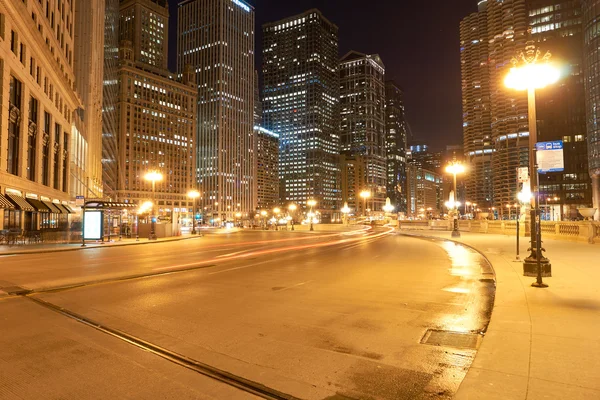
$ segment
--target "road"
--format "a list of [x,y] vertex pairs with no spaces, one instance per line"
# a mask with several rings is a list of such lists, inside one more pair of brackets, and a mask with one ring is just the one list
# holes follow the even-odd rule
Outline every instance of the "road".
[[495,289],[486,259],[468,248],[451,243],[398,236],[387,228],[365,229],[358,232],[244,232],[147,245],[89,249],[80,251],[0,257],[0,289],[13,295],[0,297],[1,330],[0,349],[0,399],[148,399],[152,398],[235,399],[257,398],[324,399],[451,399],[473,359],[479,338],[487,326]]

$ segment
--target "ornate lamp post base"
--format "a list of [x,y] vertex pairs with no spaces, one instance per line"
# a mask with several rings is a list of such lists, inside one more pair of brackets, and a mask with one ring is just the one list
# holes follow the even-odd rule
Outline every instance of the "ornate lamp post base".
[[[537,260],[534,255],[528,257],[524,259],[523,266],[523,272],[524,276],[537,277],[538,275],[537,270],[538,272]],[[551,270],[551,265],[548,259],[543,256],[540,261],[541,269],[541,277],[552,277]]]

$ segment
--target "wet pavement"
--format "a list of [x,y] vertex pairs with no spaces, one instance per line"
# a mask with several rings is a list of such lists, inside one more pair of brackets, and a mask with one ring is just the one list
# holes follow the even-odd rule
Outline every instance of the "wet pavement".
[[[496,284],[487,260],[468,247],[450,242],[408,238],[387,233],[384,229],[353,234],[245,233],[199,241],[184,241],[163,245],[91,250],[77,253],[19,256],[2,259],[0,270],[0,289],[6,290],[8,284],[34,291],[28,295],[65,311],[63,316],[22,296],[0,297],[0,308],[15,307],[16,301],[28,304],[12,315],[10,340],[2,346],[23,342],[28,336],[21,329],[49,332],[46,346],[14,352],[31,364],[52,354],[54,367],[46,372],[58,388],[69,373],[60,374],[61,364],[73,362],[63,353],[48,353],[72,335],[75,328],[89,343],[104,342],[109,361],[124,350],[145,354],[131,374],[169,377],[162,368],[179,368],[157,355],[148,358],[148,353],[93,327],[101,326],[156,346],[277,392],[304,399],[450,399],[456,392],[477,351],[481,335],[487,330]],[[22,383],[18,375],[6,375],[7,364],[0,364],[0,386],[18,395]],[[229,385],[212,383],[204,392],[204,382],[190,382],[188,397],[196,393],[217,393]],[[90,382],[89,390],[104,389],[102,382]],[[145,383],[147,389],[161,386],[161,379]],[[92,324],[84,325],[68,316],[76,315]],[[66,288],[79,282],[91,283],[80,287]],[[18,366],[16,370],[26,374],[26,367]],[[110,375],[103,369],[97,370],[98,375]],[[86,351],[77,362],[85,363]],[[51,329],[66,324],[70,329]],[[134,389],[128,398],[137,398]],[[76,398],[102,398],[93,395]],[[235,392],[242,398],[248,394]]]

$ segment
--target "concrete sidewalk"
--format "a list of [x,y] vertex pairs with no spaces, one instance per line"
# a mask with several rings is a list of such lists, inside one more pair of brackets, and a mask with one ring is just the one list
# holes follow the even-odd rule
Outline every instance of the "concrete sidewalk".
[[[455,398],[459,400],[486,399],[525,399],[529,400],[546,399],[600,399],[600,291],[598,287],[600,279],[600,246],[544,239],[545,254],[551,261],[553,278],[543,278],[550,287],[543,289],[530,287],[536,278],[524,277],[522,262],[515,262],[516,248],[515,237],[491,234],[461,233],[462,237],[457,240],[473,247],[482,252],[492,263],[496,273],[497,291],[490,325],[475,359]],[[407,232],[400,233],[415,236],[440,237],[450,239],[450,232]],[[521,260],[527,255],[528,238],[521,238]]]
[[82,247],[81,243],[50,243],[32,244],[6,245],[0,245],[0,256],[24,254],[33,254],[72,251],[83,250],[91,248],[149,244],[200,238],[201,235],[192,236],[192,235],[179,236],[166,238],[161,238],[151,241],[146,238],[140,238],[137,240],[134,238],[124,238],[118,241],[118,237],[114,240],[102,242],[97,241],[86,241],[86,246]]

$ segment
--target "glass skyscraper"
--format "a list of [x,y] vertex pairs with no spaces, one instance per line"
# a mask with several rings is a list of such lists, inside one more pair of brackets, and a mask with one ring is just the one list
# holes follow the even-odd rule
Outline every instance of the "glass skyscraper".
[[325,221],[331,216],[331,210],[338,208],[340,199],[338,179],[339,173],[338,160],[340,147],[339,126],[338,27],[325,18],[319,10],[312,9],[301,14],[263,25],[263,67],[264,79],[263,102],[263,121],[266,128],[280,134],[280,190],[282,202],[292,202],[305,206],[308,199],[315,199]]

